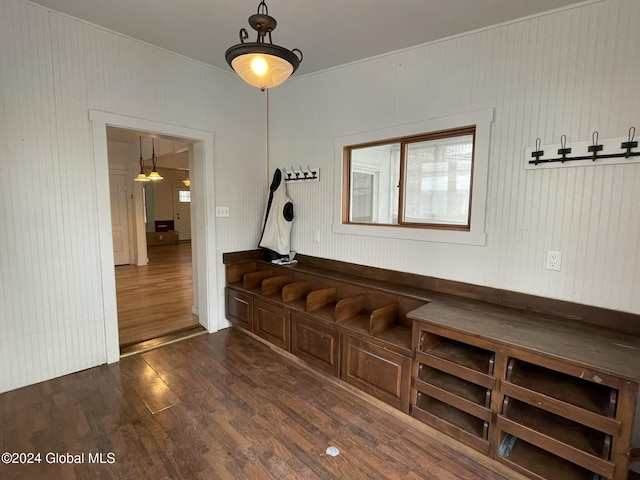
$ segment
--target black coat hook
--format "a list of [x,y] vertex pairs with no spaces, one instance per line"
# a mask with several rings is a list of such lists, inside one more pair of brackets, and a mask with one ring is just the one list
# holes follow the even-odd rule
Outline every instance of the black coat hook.
[[531,157],[535,158],[534,164],[537,165],[540,159],[540,157],[544,155],[544,151],[542,150],[541,149],[541,139],[537,137],[536,141],[536,145],[535,149],[536,150],[531,153]]
[[561,147],[562,148],[558,149],[558,154],[563,156],[562,157],[561,162],[564,163],[566,159],[566,155],[570,153],[571,153],[571,148],[567,148],[566,145],[566,135],[562,135],[561,138]]
[[598,132],[594,131],[592,135],[592,145],[588,147],[588,151],[593,153],[592,154],[592,161],[596,160],[598,155],[597,151],[598,152],[603,150],[603,144],[597,145],[598,139]]
[[635,133],[635,127],[630,127],[628,135],[628,141],[621,144],[621,149],[626,149],[625,158],[629,158],[631,154],[631,150],[632,148],[636,148],[638,146],[638,142],[634,141]]

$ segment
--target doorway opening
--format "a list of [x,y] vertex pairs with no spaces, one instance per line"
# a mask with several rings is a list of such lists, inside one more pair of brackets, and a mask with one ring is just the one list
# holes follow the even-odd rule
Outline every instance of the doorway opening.
[[[96,199],[100,211],[110,211],[109,164],[109,148],[107,140],[107,128],[114,127],[130,134],[132,130],[136,139],[142,134],[171,141],[182,141],[188,144],[188,168],[191,181],[189,190],[192,201],[190,208],[191,225],[190,234],[192,291],[192,313],[197,315],[199,325],[209,332],[215,332],[220,328],[216,319],[221,308],[216,287],[217,270],[215,248],[215,223],[207,221],[206,212],[211,208],[208,204],[213,196],[213,133],[149,120],[90,110],[89,115],[92,125],[96,182]],[[120,348],[115,268],[116,238],[110,216],[104,215],[99,218],[100,258],[102,270],[106,363],[113,363],[120,359]],[[130,262],[137,266],[148,265],[145,222],[130,223],[131,231],[127,234],[132,251]],[[138,186],[140,196],[135,195],[135,184],[127,193],[127,202],[133,200],[133,215],[143,217],[142,187]],[[131,184],[135,176],[125,172]],[[137,154],[130,160],[132,169]],[[182,171],[179,175],[184,178],[186,173]]]
[[[157,347],[161,339],[174,341],[184,335],[191,336],[197,332],[207,332],[199,323],[193,286],[193,257],[191,245],[191,192],[184,179],[189,177],[189,144],[186,140],[164,137],[157,134],[107,126],[108,154],[112,226],[117,302],[119,344],[122,352],[135,352],[152,346]],[[157,181],[133,182],[141,168],[151,171],[151,151],[162,179]]]

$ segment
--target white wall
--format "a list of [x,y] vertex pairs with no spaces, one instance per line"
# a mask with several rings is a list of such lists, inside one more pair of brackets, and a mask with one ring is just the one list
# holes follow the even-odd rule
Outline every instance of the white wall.
[[[562,134],[575,141],[589,140],[596,129],[602,138],[626,137],[630,125],[640,129],[640,90],[636,87],[640,73],[640,34],[636,21],[640,16],[640,3],[636,0],[610,0],[493,28],[291,80],[271,93],[271,166],[308,165],[321,167],[321,183],[287,185],[296,210],[292,248],[301,253],[428,275],[633,312],[640,313],[640,237],[640,161],[630,165],[527,171],[523,169],[524,149],[540,137],[547,143],[558,143]],[[337,137],[430,119],[486,109],[495,108],[490,154],[485,247],[384,239],[332,233],[335,175],[341,175],[335,164],[333,141]],[[546,250],[563,251],[563,267],[560,273],[543,270]],[[320,230],[321,243],[313,243],[313,230]]]
[[[263,175],[253,173],[264,171],[264,97],[259,91],[243,84],[234,75],[19,0],[3,0],[0,4],[0,181],[0,366],[0,392],[104,363],[106,359],[104,314],[97,219],[111,213],[97,208],[92,138],[89,108],[214,133],[214,160],[215,196],[209,203],[230,205],[231,218],[215,220],[211,211],[206,215],[216,222],[216,248],[220,261],[222,252],[255,247],[266,183]],[[218,296],[222,298],[223,270],[218,268]],[[219,301],[219,314],[222,318],[223,308]]]

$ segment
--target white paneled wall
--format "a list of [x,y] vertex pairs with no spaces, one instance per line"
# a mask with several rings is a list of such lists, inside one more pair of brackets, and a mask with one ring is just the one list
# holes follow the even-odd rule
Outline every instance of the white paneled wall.
[[[97,218],[111,214],[98,208],[89,109],[98,110],[214,133],[214,169],[215,197],[207,201],[230,206],[231,218],[217,220],[207,211],[208,221],[215,222],[217,256],[225,251],[254,248],[265,189],[264,174],[253,174],[264,170],[265,144],[263,94],[243,84],[233,75],[171,53],[20,0],[0,1],[0,205],[0,365],[0,392],[106,362],[104,312]],[[222,298],[223,275],[218,274],[218,295]]]
[[[597,129],[601,138],[625,136],[630,126],[640,129],[640,90],[636,87],[640,72],[640,31],[636,25],[640,14],[640,3],[636,0],[613,0],[588,4],[398,52],[300,78],[293,78],[271,93],[270,112],[271,166],[308,165],[321,166],[321,183],[288,185],[296,210],[292,248],[302,253],[473,283],[632,312],[640,314],[640,310],[640,257],[640,164],[525,171],[523,165],[524,148],[533,145],[537,137],[557,143],[563,133],[571,141],[587,141]],[[481,247],[332,234],[333,206],[340,196],[334,189],[334,176],[340,174],[333,151],[333,139],[347,135],[487,108],[496,108],[492,131],[486,228],[488,245]],[[553,272],[543,269],[547,249],[563,251],[562,272]],[[320,243],[313,242],[313,230],[320,231]]]

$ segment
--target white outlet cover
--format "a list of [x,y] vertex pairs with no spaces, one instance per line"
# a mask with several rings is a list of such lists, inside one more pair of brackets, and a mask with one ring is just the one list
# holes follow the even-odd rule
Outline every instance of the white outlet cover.
[[547,251],[545,266],[545,269],[555,271],[561,271],[562,261],[562,252],[558,251]]

